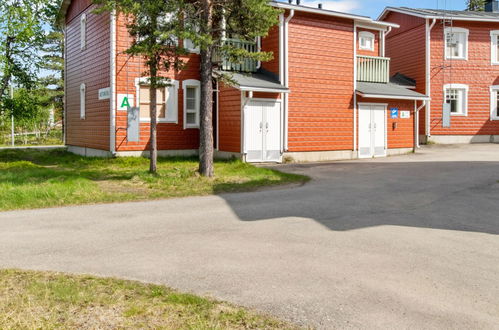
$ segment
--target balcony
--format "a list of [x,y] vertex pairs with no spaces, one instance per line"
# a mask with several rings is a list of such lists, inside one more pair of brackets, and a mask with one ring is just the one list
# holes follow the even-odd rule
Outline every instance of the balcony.
[[357,81],[361,82],[380,83],[389,83],[390,65],[390,58],[382,57],[365,56],[357,55]]
[[[233,63],[226,59],[221,59],[221,67],[223,71],[251,72],[256,72],[258,65],[258,61],[247,59],[244,60],[239,63]],[[243,49],[249,52],[258,52],[258,47],[256,42],[244,41],[237,39],[226,39],[225,42],[227,44],[234,47]]]

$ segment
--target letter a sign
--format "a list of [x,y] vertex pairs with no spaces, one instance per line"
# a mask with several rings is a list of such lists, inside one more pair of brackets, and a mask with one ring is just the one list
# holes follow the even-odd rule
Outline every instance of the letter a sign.
[[118,94],[117,96],[117,100],[118,110],[126,111],[129,108],[134,106],[134,96],[129,94]]

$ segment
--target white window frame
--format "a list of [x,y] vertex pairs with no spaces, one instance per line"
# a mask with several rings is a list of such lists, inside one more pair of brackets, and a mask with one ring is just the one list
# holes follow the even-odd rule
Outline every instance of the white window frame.
[[447,90],[450,89],[464,90],[464,99],[462,102],[463,106],[462,104],[463,109],[462,113],[452,113],[451,111],[451,116],[467,116],[468,114],[468,102],[469,96],[468,98],[469,90],[469,86],[464,84],[447,84],[445,85],[444,86],[444,103],[447,102]]
[[494,85],[490,87],[490,120],[492,121],[499,120],[499,116],[497,112],[498,103],[497,105],[498,98],[499,86],[499,85]]
[[80,119],[84,120],[86,117],[86,84],[84,83],[83,82],[80,86]]
[[[374,51],[375,47],[375,34],[367,31],[362,31],[360,32],[359,33],[359,49],[362,50]],[[370,39],[371,41],[371,47],[363,46],[362,40],[364,39]]]
[[498,48],[499,30],[494,30],[490,32],[491,40],[491,44],[490,42],[491,48],[491,64],[494,65],[499,65],[498,52]]
[[86,37],[87,31],[87,17],[85,13],[83,13],[80,18],[80,36],[81,40],[80,47],[81,50],[85,50],[86,48],[87,42]]
[[[183,91],[183,115],[184,129],[193,128],[199,128],[200,124],[200,103],[201,99],[200,94],[201,85],[199,80],[188,79],[183,81],[182,85]],[[188,87],[196,87],[196,97],[198,102],[196,102],[196,124],[187,124],[187,93],[186,91]]]
[[[171,123],[178,124],[178,96],[179,82],[176,80],[170,80],[171,86],[165,86],[164,89],[172,89],[168,93],[168,98],[165,97],[164,101],[166,118],[157,117],[157,123]],[[140,108],[140,87],[148,84],[150,80],[150,77],[144,77],[135,79],[136,95],[136,106]],[[168,109],[173,109],[175,115],[175,119],[168,119]],[[151,121],[150,118],[140,118],[140,122],[148,123]],[[165,93],[166,96],[166,90]]]
[[[469,30],[464,28],[454,27],[447,27],[444,31],[444,51],[445,59],[450,60],[468,60],[468,47],[469,41],[468,43],[469,35]],[[448,53],[447,44],[447,37],[449,33],[458,33],[463,34],[465,35],[464,42],[463,51],[463,55],[461,56],[453,56]]]

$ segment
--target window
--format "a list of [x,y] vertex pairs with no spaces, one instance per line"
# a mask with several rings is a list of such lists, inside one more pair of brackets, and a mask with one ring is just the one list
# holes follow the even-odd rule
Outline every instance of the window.
[[359,49],[363,50],[367,50],[374,51],[374,49],[375,37],[373,33],[365,31],[363,31],[359,33]]
[[445,55],[446,59],[460,59],[467,60],[468,56],[468,39],[469,31],[466,29],[453,27],[445,28]]
[[[156,92],[157,114],[157,118],[158,122],[178,123],[178,104],[177,100],[178,88],[178,81],[173,80],[169,81],[170,86],[158,88]],[[149,78],[140,78],[136,79],[137,103],[139,107],[140,119],[142,122],[146,122],[150,121],[150,88],[148,84]]]
[[198,128],[200,121],[200,82],[197,80],[185,80],[183,83],[184,105],[184,128]]
[[499,120],[499,85],[495,85],[497,86],[491,86],[490,91],[491,89],[491,110],[490,108],[491,114],[490,119],[493,120]]
[[499,30],[495,30],[490,32],[491,38],[491,62],[494,66],[494,64],[499,65]]
[[87,20],[86,15],[87,14],[83,13],[80,18],[80,27],[81,45],[81,50],[84,50],[86,47],[86,22]]
[[86,86],[83,82],[80,86],[80,119],[85,119],[86,113]]
[[468,86],[460,84],[449,84],[444,86],[445,102],[450,104],[451,111],[450,109],[451,115],[456,115],[465,116],[467,115],[468,97]]

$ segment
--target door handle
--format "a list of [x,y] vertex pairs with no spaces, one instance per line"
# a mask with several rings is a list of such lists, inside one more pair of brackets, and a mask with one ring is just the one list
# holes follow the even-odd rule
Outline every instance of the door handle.
[[259,127],[260,128],[260,132],[262,132],[263,128],[263,124],[264,123],[260,122]]
[[267,133],[269,130],[269,125],[267,121],[266,126]]

